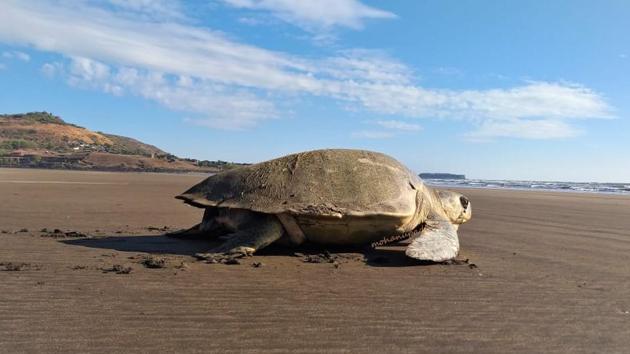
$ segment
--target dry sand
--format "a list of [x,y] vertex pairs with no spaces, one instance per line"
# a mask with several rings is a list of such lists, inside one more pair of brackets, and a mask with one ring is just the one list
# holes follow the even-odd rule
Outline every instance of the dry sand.
[[[0,169],[0,231],[0,278],[0,352],[295,352],[541,352],[630,353],[630,198],[618,196],[510,191],[465,190],[473,205],[473,220],[460,228],[461,259],[469,259],[469,265],[421,265],[405,259],[399,246],[385,247],[367,255],[368,262],[344,258],[336,268],[332,263],[306,264],[290,250],[272,247],[238,265],[210,265],[195,261],[190,255],[213,245],[203,240],[185,241],[166,238],[155,228],[184,228],[199,221],[202,212],[171,198],[204,177],[199,175],[107,173]],[[64,237],[60,233],[40,232],[42,228],[82,232],[91,237]],[[333,250],[361,258],[361,250]],[[322,249],[300,250],[308,254]]]

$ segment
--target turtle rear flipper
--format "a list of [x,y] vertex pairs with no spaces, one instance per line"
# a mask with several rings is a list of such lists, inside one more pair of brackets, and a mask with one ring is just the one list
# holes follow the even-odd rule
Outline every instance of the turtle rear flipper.
[[197,237],[202,238],[203,234],[200,229],[201,223],[195,225],[188,229],[183,229],[171,232],[166,233],[165,235],[169,237],[178,238],[188,238]]
[[248,226],[243,228],[236,232],[225,235],[226,241],[222,244],[206,253],[199,253],[195,255],[197,258],[205,260],[211,263],[224,263],[229,260],[253,255],[258,250],[263,248],[281,238],[284,232],[284,228],[278,219],[273,215],[260,214],[252,219]]
[[227,236],[229,231],[220,225],[216,227],[209,229],[203,228],[203,222],[188,229],[184,229],[172,232],[167,233],[166,236],[169,237],[184,239],[215,239],[223,236]]
[[407,256],[416,259],[437,262],[443,262],[455,258],[459,251],[459,242],[456,228],[450,221],[443,219],[429,220],[418,237],[417,237],[410,243],[405,252]]
[[196,239],[194,238],[204,239],[213,238],[227,234],[229,231],[221,223],[217,222],[216,218],[219,214],[217,208],[206,208],[202,222],[188,229],[180,230],[166,234],[166,236],[177,238]]

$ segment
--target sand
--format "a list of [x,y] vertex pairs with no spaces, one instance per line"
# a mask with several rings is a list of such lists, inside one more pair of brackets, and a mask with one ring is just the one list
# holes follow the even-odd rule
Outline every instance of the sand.
[[[510,352],[627,353],[630,349],[630,197],[604,195],[464,189],[473,204],[473,220],[460,228],[461,252],[459,265],[419,264],[404,258],[401,245],[383,247],[372,253],[359,249],[336,249],[331,252],[347,256],[334,263],[306,263],[287,249],[273,247],[237,265],[211,265],[196,261],[191,255],[214,245],[204,240],[177,240],[162,236],[163,230],[187,227],[201,220],[201,211],[171,198],[202,179],[202,175],[107,173],[0,169],[0,232],[0,280],[0,352],[285,352],[460,352],[501,353]],[[320,248],[298,250],[308,255],[324,252]]]

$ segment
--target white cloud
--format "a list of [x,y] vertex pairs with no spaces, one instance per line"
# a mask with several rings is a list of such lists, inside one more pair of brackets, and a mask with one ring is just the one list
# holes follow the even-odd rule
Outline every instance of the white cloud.
[[[178,21],[176,15],[160,20],[131,16],[80,1],[54,3],[3,0],[0,15],[0,41],[61,54],[70,59],[67,70],[45,66],[41,68],[44,73],[63,74],[70,84],[80,87],[98,89],[116,95],[132,94],[155,101],[171,109],[193,114],[189,121],[202,125],[235,129],[252,127],[261,122],[281,115],[276,106],[286,97],[298,94],[333,98],[352,109],[409,118],[436,118],[463,121],[477,127],[477,136],[508,136],[526,138],[551,138],[566,137],[558,131],[576,132],[571,120],[612,117],[612,109],[601,95],[584,86],[562,82],[528,82],[516,87],[485,90],[439,90],[418,86],[413,71],[402,63],[379,52],[360,50],[344,51],[333,57],[314,59],[272,51],[234,41],[221,34],[185,21]],[[376,136],[368,132],[359,132],[358,136]]]
[[464,91],[453,97],[455,106],[465,105],[470,111],[469,116],[500,119],[545,117],[550,119],[599,117],[604,118],[611,117],[610,108],[599,94],[581,85],[569,83],[531,82],[524,86],[507,89],[499,89],[480,91]]
[[234,7],[248,9],[269,11],[275,16],[285,21],[299,26],[307,30],[320,29],[328,29],[337,26],[341,26],[356,29],[362,28],[364,19],[389,19],[397,17],[393,13],[368,6],[357,0],[319,0],[315,1],[285,0],[222,0],[226,3]]
[[106,80],[110,75],[110,70],[108,66],[102,63],[86,58],[77,57],[72,59],[72,64],[70,70],[72,78],[76,78],[76,81],[90,82],[94,82]]
[[375,124],[387,129],[397,130],[405,132],[421,131],[422,127],[420,125],[397,120],[380,120],[375,122]]
[[[190,118],[186,120],[192,124],[221,129],[238,130],[254,127],[260,120],[273,119],[278,115],[272,103],[260,99],[246,91],[238,90],[219,84],[184,76],[171,76],[156,72],[124,67],[117,69],[113,69],[102,63],[86,58],[73,58],[70,64],[68,82],[73,86],[98,89],[114,95],[130,94],[154,101],[174,110],[179,111],[198,114],[205,117],[201,119]],[[57,72],[64,69],[56,68]]]
[[30,61],[30,56],[26,53],[18,51],[5,51],[2,53],[2,57],[9,59],[15,59],[27,62]]
[[600,95],[580,85],[564,83],[530,82],[523,86],[507,89],[475,90],[458,91],[454,90],[432,90],[410,85],[368,84],[348,84],[344,91],[337,96],[341,98],[358,102],[373,111],[386,114],[396,114],[412,117],[431,117],[477,121],[489,119],[547,118],[551,119],[582,118],[608,118],[612,116],[611,109]]

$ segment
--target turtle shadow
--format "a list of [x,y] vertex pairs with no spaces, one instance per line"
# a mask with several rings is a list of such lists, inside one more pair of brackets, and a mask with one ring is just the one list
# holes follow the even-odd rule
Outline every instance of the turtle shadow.
[[[415,260],[405,256],[404,250],[400,244],[374,249],[368,246],[326,246],[314,244],[306,244],[295,247],[273,244],[257,252],[256,256],[281,257],[298,257],[309,263],[332,263],[336,261],[351,261],[362,262],[368,266],[379,267],[401,267],[431,265],[436,263]],[[62,240],[58,241],[68,245],[92,248],[114,250],[124,252],[132,252],[167,255],[193,256],[197,253],[207,252],[211,249],[221,244],[221,241],[195,238],[188,238],[184,239],[165,235],[117,235],[99,237]]]
[[192,256],[197,253],[206,252],[211,248],[221,243],[208,240],[184,240],[162,235],[117,235],[115,236],[105,236],[99,237],[64,240],[58,241],[68,245],[102,249],[114,250],[124,252],[133,252],[155,254],[168,254],[175,255]]
[[396,267],[419,266],[433,265],[437,263],[415,260],[410,258],[405,255],[404,248],[382,247],[375,249],[368,246],[356,246],[350,245],[338,246],[311,244],[307,243],[296,247],[291,247],[280,245],[271,245],[257,252],[256,255],[265,256],[297,256],[304,259],[308,259],[307,263],[335,263],[335,261],[348,262],[360,262],[373,267]]
[[375,267],[406,267],[429,266],[439,264],[431,261],[424,261],[413,259],[405,255],[404,249],[396,249],[386,248],[384,249],[378,249],[370,251],[366,255],[366,264]]

